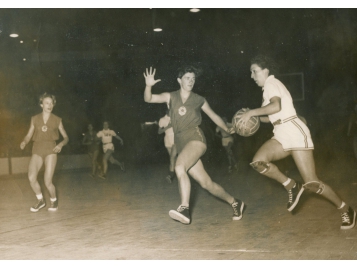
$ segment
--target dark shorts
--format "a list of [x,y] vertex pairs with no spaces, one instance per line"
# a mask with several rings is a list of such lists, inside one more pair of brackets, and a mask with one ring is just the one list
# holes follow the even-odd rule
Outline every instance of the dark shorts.
[[32,154],[38,155],[44,159],[45,159],[46,156],[52,154],[57,154],[53,151],[54,147],[55,149],[56,143],[55,141],[44,142],[40,141],[36,141],[33,143]]
[[93,145],[89,145],[88,148],[88,154],[93,154],[95,151],[99,151],[100,147],[100,145],[98,144],[91,144]]
[[186,144],[191,141],[200,141],[204,143],[205,145],[206,143],[207,145],[205,136],[203,132],[199,127],[195,127],[187,130],[185,130],[176,134],[175,134],[174,138],[177,151],[178,154],[182,151]]

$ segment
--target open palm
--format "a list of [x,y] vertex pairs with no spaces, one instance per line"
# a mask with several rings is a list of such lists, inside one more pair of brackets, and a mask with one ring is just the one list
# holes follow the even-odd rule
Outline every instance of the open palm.
[[162,80],[160,79],[156,80],[155,81],[154,76],[156,72],[156,70],[154,67],[153,71],[151,66],[150,69],[146,68],[146,72],[144,74],[146,86],[150,86],[150,87],[154,85],[158,82]]

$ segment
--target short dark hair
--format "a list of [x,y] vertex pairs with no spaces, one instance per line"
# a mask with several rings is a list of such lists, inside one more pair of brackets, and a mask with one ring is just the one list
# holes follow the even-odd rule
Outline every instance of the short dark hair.
[[42,104],[44,99],[47,98],[51,98],[53,102],[54,107],[56,103],[56,97],[54,95],[50,94],[49,95],[46,91],[45,93],[41,95],[39,99],[39,103],[40,105]]
[[181,78],[187,73],[194,73],[196,77],[196,78],[200,76],[202,72],[203,71],[199,68],[197,68],[191,65],[187,65],[189,66],[183,66],[179,68],[178,69],[178,74],[177,78]]
[[278,74],[279,65],[269,56],[265,55],[258,55],[253,58],[252,58],[250,63],[252,64],[256,64],[263,69],[268,69],[269,71],[269,75],[274,75]]

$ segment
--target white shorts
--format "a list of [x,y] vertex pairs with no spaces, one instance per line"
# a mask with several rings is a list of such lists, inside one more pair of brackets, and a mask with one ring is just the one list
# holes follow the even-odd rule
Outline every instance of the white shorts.
[[282,144],[284,151],[297,150],[314,150],[314,145],[311,136],[310,132],[307,126],[298,118],[293,119],[282,124],[275,125],[273,130],[274,136],[272,139],[276,139],[280,143]]
[[164,142],[166,148],[171,148],[174,144],[174,133],[165,133]]
[[229,146],[227,145],[231,142],[232,144],[234,141],[234,140],[232,136],[230,136],[222,138],[222,146]]
[[114,151],[114,144],[112,143],[105,143],[107,144],[103,144],[103,151],[105,154],[107,150],[110,150]]

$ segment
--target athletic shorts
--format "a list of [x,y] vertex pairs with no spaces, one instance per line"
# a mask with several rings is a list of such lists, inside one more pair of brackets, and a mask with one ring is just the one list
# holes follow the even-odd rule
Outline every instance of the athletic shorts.
[[32,149],[32,154],[34,154],[38,155],[44,159],[47,158],[45,157],[52,154],[56,154],[53,150],[56,146],[56,142],[54,141],[50,141],[46,142],[42,141],[34,141]]
[[196,141],[200,141],[204,143],[205,145],[206,143],[207,145],[205,136],[203,132],[199,127],[195,127],[187,130],[182,131],[176,134],[174,138],[176,147],[177,148],[177,152],[180,153],[188,142],[196,140]]
[[234,141],[233,137],[231,136],[226,137],[222,138],[222,146],[226,147],[226,145],[227,147],[229,143],[233,143]]
[[103,144],[103,151],[105,154],[107,150],[110,150],[114,151],[114,144],[112,143],[105,143],[107,144]]
[[88,154],[94,153],[94,152],[99,150],[100,146],[98,144],[94,143],[95,144],[88,145]]
[[280,143],[282,144],[284,151],[299,150],[314,150],[314,145],[311,136],[310,132],[307,126],[297,117],[297,118],[291,120],[281,124],[275,125],[273,130],[274,136],[272,139],[276,139]]
[[168,133],[170,134],[165,134],[164,141],[165,147],[167,148],[171,148],[174,144],[174,134],[172,133]]

